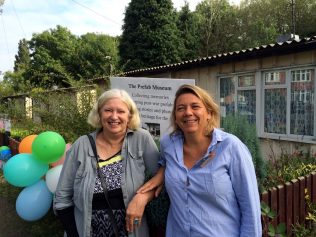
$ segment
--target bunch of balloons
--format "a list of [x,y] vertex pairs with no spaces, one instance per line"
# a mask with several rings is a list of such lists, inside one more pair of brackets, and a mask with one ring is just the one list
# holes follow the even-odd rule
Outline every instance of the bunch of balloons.
[[27,221],[34,221],[43,217],[49,210],[51,206],[54,192],[55,192],[58,181],[64,160],[66,151],[70,148],[71,144],[66,144],[65,141],[61,135],[52,131],[41,132],[39,135],[29,135],[22,140],[19,145],[19,154],[11,157],[5,164],[3,168],[4,177],[8,183],[14,186],[23,188],[16,200],[16,210],[18,215],[23,219]]
[[2,167],[7,160],[11,158],[12,154],[10,148],[7,146],[0,146],[0,168],[2,168]]

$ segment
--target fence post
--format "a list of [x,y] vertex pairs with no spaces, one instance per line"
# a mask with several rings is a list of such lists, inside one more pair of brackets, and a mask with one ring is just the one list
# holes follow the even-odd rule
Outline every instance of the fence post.
[[294,223],[293,212],[292,207],[296,204],[293,204],[293,184],[290,182],[286,182],[285,185],[285,199],[286,211],[285,215],[286,223],[286,229],[287,235],[288,237],[292,237],[292,224]]
[[277,186],[278,192],[278,223],[285,223],[286,219],[285,218],[285,208],[286,210],[285,201],[285,190],[284,185],[279,185]]
[[3,141],[4,137],[4,133],[0,132],[0,146],[3,146],[4,145]]
[[311,197],[311,201],[314,203],[316,203],[316,172],[312,172],[311,175],[312,184]]
[[9,131],[5,131],[3,135],[3,145],[8,146],[9,146],[10,132]]
[[299,183],[299,220],[301,224],[305,224],[306,209],[305,192],[306,185],[305,184],[305,178],[303,177],[298,177]]
[[[274,187],[269,190],[270,194],[270,206],[272,210],[274,210],[277,214],[278,212],[278,193],[276,188]],[[273,219],[272,218],[271,222],[273,226],[277,226],[278,224],[278,219],[277,217]]]
[[[268,237],[267,228],[269,222],[269,218],[266,216],[262,216],[262,221],[263,235],[261,236],[265,237]],[[261,202],[263,202],[268,205],[269,205],[269,193],[266,191],[264,191],[260,196]]]
[[292,207],[293,211],[293,224],[298,223],[299,221],[299,190],[299,183],[297,179],[294,179],[291,181],[293,185],[293,203]]

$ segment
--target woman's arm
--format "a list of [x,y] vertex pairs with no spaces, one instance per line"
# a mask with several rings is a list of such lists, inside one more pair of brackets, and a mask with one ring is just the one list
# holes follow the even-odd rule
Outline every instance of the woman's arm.
[[[147,204],[154,198],[155,191],[153,190],[142,193],[136,193],[135,195],[129,203],[126,212],[126,228],[128,232],[133,232],[141,222],[144,211]],[[142,145],[144,165],[145,165],[145,176],[147,175],[151,176],[157,172],[158,166],[159,152],[156,144],[151,136],[148,131],[144,130],[143,135],[142,133],[143,139],[143,145]],[[138,224],[135,224],[133,220],[138,219]]]
[[240,236],[247,237],[261,237],[262,233],[261,218],[260,199],[255,171],[251,155],[248,149],[244,144],[240,142],[235,144],[232,154],[234,157],[231,164],[230,171],[232,183],[240,208],[241,213],[241,217]]
[[[126,228],[128,232],[133,232],[141,223],[143,214],[146,206],[154,197],[154,191],[149,191],[145,193],[137,193],[130,202],[126,210]],[[139,220],[138,224],[135,224],[134,222],[135,218]]]
[[143,194],[147,192],[155,190],[155,197],[158,197],[162,189],[164,181],[164,175],[165,167],[161,166],[160,167],[158,171],[155,176],[154,176],[149,180],[141,187],[138,189],[137,193],[141,193]]
[[63,225],[64,229],[69,237],[75,237],[79,236],[77,231],[74,214],[73,191],[73,186],[75,175],[77,168],[74,155],[75,152],[73,148],[67,152],[65,161],[60,175],[58,184],[55,192],[53,206],[54,211]]
[[74,207],[72,206],[61,210],[56,210],[57,215],[62,224],[64,229],[67,234],[67,237],[79,237],[75,221],[74,212]]

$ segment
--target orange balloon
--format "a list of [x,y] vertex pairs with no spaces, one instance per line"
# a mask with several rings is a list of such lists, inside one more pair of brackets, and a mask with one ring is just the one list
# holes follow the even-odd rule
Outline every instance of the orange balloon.
[[32,152],[32,144],[34,140],[37,136],[38,135],[30,135],[22,139],[22,141],[20,142],[18,150],[19,150],[19,153],[27,153],[31,154]]

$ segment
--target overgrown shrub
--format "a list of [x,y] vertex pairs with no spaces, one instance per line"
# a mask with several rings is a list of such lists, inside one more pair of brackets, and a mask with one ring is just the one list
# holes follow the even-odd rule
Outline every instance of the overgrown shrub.
[[277,159],[270,157],[266,165],[269,175],[264,181],[263,186],[267,189],[274,187],[280,184],[288,182],[301,176],[309,175],[312,171],[316,171],[316,158],[315,154],[305,153],[301,151],[296,151],[291,154],[285,153],[284,150]]
[[6,113],[11,120],[12,128],[12,136],[16,138],[21,134],[22,138],[30,134],[37,134],[49,130],[57,132],[62,135],[67,142],[72,142],[80,136],[93,130],[93,128],[87,124],[87,118],[92,106],[96,99],[98,92],[94,93],[90,90],[94,88],[83,88],[77,88],[76,91],[66,90],[62,90],[46,92],[40,91],[34,91],[29,95],[32,99],[32,118],[28,117],[25,104],[25,96],[16,98],[10,98],[6,100],[0,108],[0,113]]
[[293,227],[293,233],[294,233],[296,237],[315,237],[316,235],[316,203],[311,202],[311,198],[308,193],[306,189],[305,191],[305,193],[306,209],[308,214],[307,215],[305,219],[306,219],[306,223],[304,224],[296,223]]
[[229,115],[221,120],[221,124],[224,131],[231,133],[238,137],[248,148],[250,150],[255,168],[258,184],[260,191],[263,191],[263,184],[266,177],[265,160],[264,162],[263,157],[261,151],[259,139],[258,140],[255,124],[250,124],[247,119],[247,117],[237,113],[233,115]]

